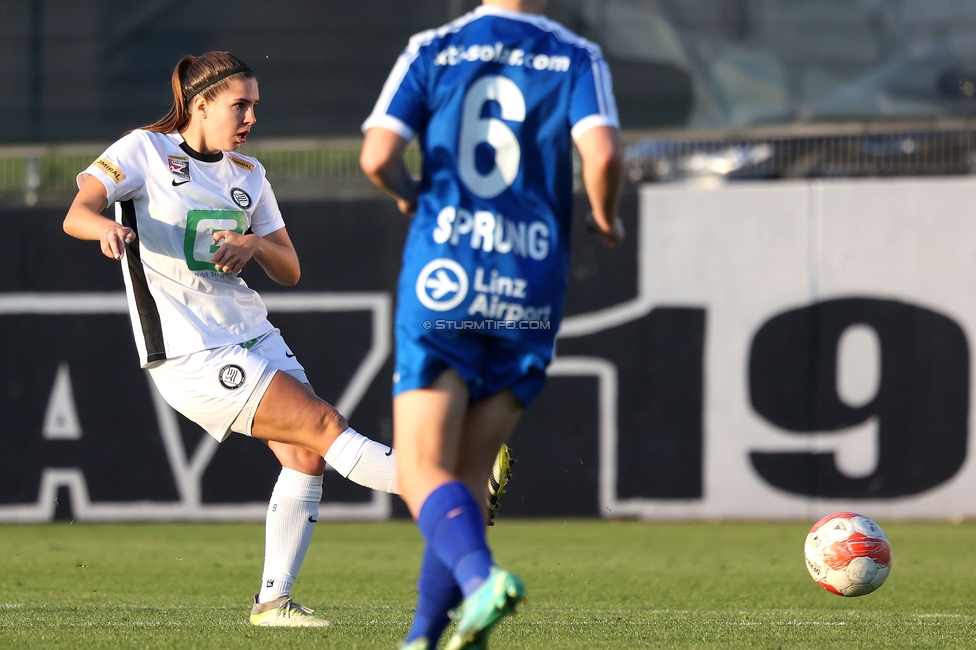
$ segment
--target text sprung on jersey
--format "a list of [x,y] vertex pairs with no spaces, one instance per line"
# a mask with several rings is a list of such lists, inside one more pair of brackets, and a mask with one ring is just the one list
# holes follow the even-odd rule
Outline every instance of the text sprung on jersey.
[[442,209],[437,216],[437,224],[433,232],[433,241],[438,244],[450,243],[453,247],[459,245],[464,237],[469,243],[471,247],[486,252],[495,252],[501,254],[511,254],[539,261],[546,259],[550,251],[550,228],[544,221],[536,220],[528,223],[514,221],[488,211],[479,210],[472,213],[466,209],[449,206]]
[[540,71],[567,72],[570,67],[570,57],[563,55],[551,55],[527,52],[519,48],[507,48],[500,41],[494,44],[474,45],[462,47],[452,45],[438,52],[434,60],[434,66],[453,66],[468,62],[500,63],[512,66],[525,67]]

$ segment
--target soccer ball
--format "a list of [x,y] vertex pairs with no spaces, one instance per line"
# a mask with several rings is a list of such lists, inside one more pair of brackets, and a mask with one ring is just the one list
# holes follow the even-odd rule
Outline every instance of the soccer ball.
[[804,546],[806,565],[811,576],[822,588],[841,596],[861,596],[872,592],[881,586],[889,574],[892,557],[890,545],[882,529],[873,521],[858,514],[847,512],[839,512],[824,517],[813,526],[806,538]]

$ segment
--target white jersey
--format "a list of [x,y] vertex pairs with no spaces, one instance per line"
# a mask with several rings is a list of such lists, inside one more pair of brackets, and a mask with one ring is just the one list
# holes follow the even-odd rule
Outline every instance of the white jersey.
[[143,367],[151,367],[169,358],[253,339],[273,329],[260,296],[235,274],[218,272],[210,259],[214,252],[213,233],[224,230],[265,236],[285,226],[263,166],[256,160],[236,153],[201,154],[189,148],[178,133],[162,134],[137,129],[110,146],[101,157],[78,176],[79,188],[89,174],[104,184],[109,204],[116,202],[116,220],[136,232],[136,240],[127,247],[122,266],[134,336]]

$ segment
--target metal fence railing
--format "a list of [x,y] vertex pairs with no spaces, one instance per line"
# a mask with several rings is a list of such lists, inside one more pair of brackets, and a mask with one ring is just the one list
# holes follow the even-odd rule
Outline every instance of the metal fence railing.
[[90,154],[83,144],[80,148],[36,147],[0,148],[0,201],[22,201],[28,205],[33,205],[42,200],[48,200],[58,197],[71,197],[76,190],[75,176],[96,158],[101,149],[96,147],[91,148]]
[[[268,178],[280,199],[371,196],[379,194],[362,172],[359,163],[362,138],[342,138],[320,139],[300,139],[256,141],[242,149],[242,153],[258,158],[266,169]],[[418,147],[414,143],[406,152],[408,167],[415,172],[420,170],[421,157]]]
[[[285,199],[374,196],[379,194],[358,167],[362,138],[322,139],[302,139],[257,141],[242,148],[242,153],[256,157],[263,163],[278,198]],[[0,147],[0,202],[34,205],[40,202],[59,203],[69,202],[77,190],[75,177],[103,152],[108,143],[92,144]],[[414,145],[407,149],[407,164],[413,170],[418,172],[420,165],[420,150]]]
[[941,129],[918,129],[865,130],[859,133],[759,133],[695,138],[684,134],[645,137],[627,148],[625,161],[627,178],[634,183],[711,179],[743,180],[831,177],[964,175],[976,172],[976,127]]
[[[653,133],[623,132],[627,178],[633,183],[678,181],[698,178],[736,180],[817,177],[968,174],[976,172],[976,123],[939,128],[914,126],[869,128],[864,125],[794,125],[772,130],[710,133],[683,131]],[[280,200],[381,196],[359,169],[361,137],[258,140],[248,143],[242,152],[260,159]],[[76,194],[75,176],[103,152],[107,143],[60,145],[0,146],[0,202],[8,204],[66,203]],[[407,162],[412,171],[420,171],[421,155],[415,143],[407,151]],[[581,190],[578,155],[576,159],[577,190]]]

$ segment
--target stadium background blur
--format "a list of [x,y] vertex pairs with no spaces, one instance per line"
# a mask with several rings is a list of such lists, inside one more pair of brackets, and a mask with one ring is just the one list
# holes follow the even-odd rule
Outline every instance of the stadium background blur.
[[[618,104],[624,129],[733,127],[839,120],[877,120],[971,116],[976,104],[976,8],[962,0],[841,1],[823,0],[551,0],[546,14],[578,33],[601,44],[613,70]],[[168,105],[168,75],[179,56],[219,48],[236,52],[253,66],[262,82],[262,137],[355,136],[391,65],[411,34],[438,25],[476,6],[472,0],[376,0],[364,3],[280,2],[210,2],[201,6],[170,0],[118,4],[85,0],[27,0],[3,3],[0,139],[5,142],[111,141],[127,128],[153,120]]]
[[[976,476],[967,459],[971,395],[968,340],[976,315],[966,291],[971,265],[967,217],[976,112],[976,4],[962,0],[550,0],[547,15],[602,46],[611,68],[626,146],[629,178],[621,211],[632,238],[616,258],[577,232],[567,322],[550,386],[512,440],[522,458],[505,512],[515,516],[761,517],[794,518],[866,503],[884,516],[971,517]],[[265,163],[303,260],[302,305],[271,296],[272,320],[291,335],[316,385],[364,431],[389,441],[389,310],[405,225],[358,171],[359,126],[370,110],[390,68],[412,33],[441,24],[477,6],[470,0],[279,1],[106,3],[87,0],[1,0],[0,10],[0,216],[9,227],[0,252],[0,364],[27,370],[5,376],[0,444],[0,521],[187,519],[260,519],[274,465],[236,436],[216,453],[184,420],[160,412],[135,363],[117,275],[91,248],[60,235],[60,219],[74,192],[74,176],[124,131],[158,118],[168,106],[171,68],[181,55],[222,48],[241,56],[257,72],[262,96],[255,135],[243,150]],[[334,482],[325,518],[378,518],[404,514],[397,502]],[[125,398],[122,427],[101,414],[120,392]],[[770,332],[794,316],[829,325]],[[119,468],[113,457],[147,457],[147,466]],[[708,214],[691,233],[679,216]],[[113,346],[127,348],[107,363],[96,352]],[[276,288],[254,274],[246,280],[266,293]],[[770,277],[787,278],[792,285],[768,289]],[[723,230],[733,217],[748,225],[738,231]],[[773,453],[787,438],[794,441],[790,453]],[[739,191],[735,179],[758,181]],[[948,221],[925,221],[936,211]]]

